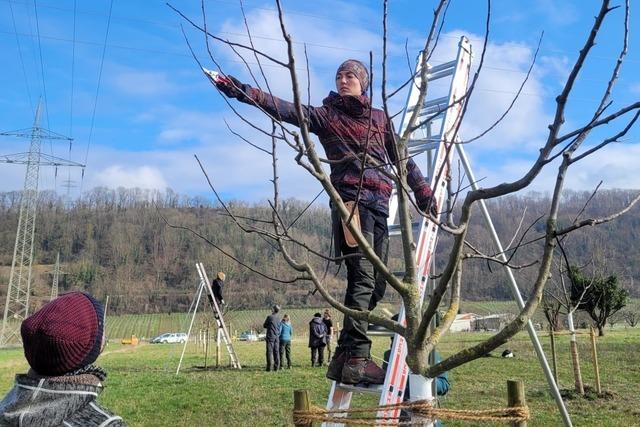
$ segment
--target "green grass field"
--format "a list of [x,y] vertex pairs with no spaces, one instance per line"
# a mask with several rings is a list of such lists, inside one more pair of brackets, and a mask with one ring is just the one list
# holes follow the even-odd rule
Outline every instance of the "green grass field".
[[[110,374],[100,401],[134,426],[273,426],[290,425],[294,389],[308,389],[314,405],[324,406],[330,383],[324,378],[325,368],[311,368],[306,343],[301,337],[293,342],[294,369],[275,372],[263,372],[264,343],[237,342],[235,346],[243,366],[241,371],[225,368],[204,370],[204,352],[194,344],[189,344],[181,373],[177,377],[175,373],[182,345],[154,345],[144,344],[134,347],[111,343],[98,361]],[[516,358],[487,357],[458,368],[450,373],[452,387],[450,393],[441,400],[444,408],[485,409],[505,406],[506,400],[506,380],[512,378],[522,379],[525,383],[527,398],[533,416],[529,426],[561,426],[560,419],[527,335],[522,333],[506,346],[515,353]],[[608,398],[575,399],[566,401],[575,426],[640,426],[640,328],[628,329],[622,327],[607,331],[607,336],[598,339],[602,384],[608,394]],[[0,350],[0,393],[4,394],[11,388],[14,373],[26,371],[27,366],[20,349]],[[484,333],[460,333],[448,335],[440,347],[441,353],[445,356],[488,335]],[[558,338],[560,387],[571,389],[573,383],[566,335]],[[581,335],[580,342],[582,369],[586,386],[594,385],[588,336]],[[388,343],[388,339],[378,337],[374,343],[374,354],[381,355]],[[372,396],[357,396],[354,401],[359,407],[377,402]],[[447,421],[446,426],[482,425],[486,424]],[[542,341],[548,354],[548,337],[542,336]],[[211,353],[208,358],[209,366],[212,361]]]

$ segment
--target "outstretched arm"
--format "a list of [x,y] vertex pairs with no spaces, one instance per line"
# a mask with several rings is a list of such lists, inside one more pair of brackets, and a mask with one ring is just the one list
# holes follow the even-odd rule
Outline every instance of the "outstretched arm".
[[[251,105],[258,106],[264,110],[275,119],[279,121],[283,121],[296,126],[300,126],[300,122],[294,104],[290,102],[266,93],[261,90],[242,83],[233,76],[229,75],[225,77],[219,76],[213,80],[217,88],[228,97],[237,99],[241,102]],[[309,127],[310,131],[317,134],[324,121],[323,116],[315,107],[307,106],[303,106],[303,113],[309,122]]]

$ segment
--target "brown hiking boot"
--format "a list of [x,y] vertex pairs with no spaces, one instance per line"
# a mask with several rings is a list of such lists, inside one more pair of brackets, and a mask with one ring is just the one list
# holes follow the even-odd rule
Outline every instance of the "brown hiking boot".
[[383,384],[386,376],[386,372],[378,366],[371,359],[361,358],[351,358],[345,362],[342,372],[341,382],[347,384],[369,383],[370,384]]
[[335,353],[329,364],[326,376],[329,379],[340,382],[342,377],[342,372],[344,364],[346,360],[346,355],[345,351],[340,353]]

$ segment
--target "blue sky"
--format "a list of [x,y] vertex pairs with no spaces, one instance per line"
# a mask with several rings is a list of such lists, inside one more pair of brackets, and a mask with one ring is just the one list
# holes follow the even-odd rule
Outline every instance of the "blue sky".
[[[214,68],[207,54],[202,36],[159,0],[0,0],[0,47],[4,64],[0,70],[0,131],[30,127],[38,97],[47,100],[42,126],[74,138],[74,144],[44,142],[43,152],[87,164],[83,179],[79,169],[41,169],[40,188],[66,193],[64,180],[73,180],[72,197],[94,186],[165,188],[192,195],[211,195],[192,155],[199,155],[224,197],[255,201],[269,197],[270,159],[228,133],[225,123],[262,146],[270,143],[236,119],[223,100],[202,75],[190,55],[180,29],[181,22],[201,61]],[[477,177],[487,186],[516,178],[526,171],[545,138],[555,105],[554,101],[597,13],[598,2],[566,1],[501,1],[492,2],[491,27],[485,70],[478,83],[462,133],[463,139],[474,135],[496,119],[511,100],[531,62],[541,31],[545,33],[536,67],[513,111],[497,129],[467,147]],[[374,55],[374,103],[380,105],[381,1],[319,1],[313,2],[291,1],[284,2],[289,31],[297,43],[296,53],[304,87],[306,83],[303,46],[307,46],[310,68],[311,103],[319,104],[332,87],[335,68],[349,56],[368,62],[369,50]],[[610,13],[567,110],[565,131],[584,123],[599,100],[621,45],[623,9]],[[640,149],[638,129],[631,131],[623,141],[582,162],[569,174],[568,188],[588,191],[602,179],[606,188],[640,188],[640,178],[636,172]],[[425,1],[390,0],[390,88],[394,88],[409,73],[405,51],[406,40],[412,62],[427,33],[433,3]],[[452,1],[434,63],[453,59],[460,34],[470,36],[478,60],[485,23],[486,2]],[[281,59],[285,54],[273,2],[248,0],[243,3],[257,46]],[[640,64],[636,17],[632,15],[629,53],[613,95],[613,110],[640,98]],[[247,41],[238,1],[206,0],[207,24],[210,31],[230,40]],[[280,147],[282,194],[309,200],[320,187],[295,164],[285,146]],[[212,41],[214,55],[226,71],[249,83],[251,79],[240,60],[228,49]],[[24,166],[0,164],[0,191],[21,189],[24,178]],[[277,96],[292,98],[286,72],[274,66],[264,67]],[[28,150],[26,140],[0,136],[0,155]],[[176,0],[171,4],[201,23],[200,1]],[[532,190],[550,191],[556,170],[553,165],[535,181]],[[595,132],[588,145],[620,128],[615,125],[607,134]],[[391,106],[401,109],[406,95],[399,95]],[[250,107],[241,106],[240,111],[259,117]]]

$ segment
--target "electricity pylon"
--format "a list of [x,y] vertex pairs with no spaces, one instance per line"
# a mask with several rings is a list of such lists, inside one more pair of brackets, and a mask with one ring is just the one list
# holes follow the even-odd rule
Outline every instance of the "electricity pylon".
[[23,164],[27,165],[23,190],[20,205],[20,210],[13,257],[0,337],[0,347],[7,346],[14,337],[20,342],[21,338],[19,333],[21,322],[28,316],[34,242],[35,224],[37,209],[39,170],[40,166],[72,166],[85,167],[81,164],[41,153],[41,143],[42,139],[71,141],[71,138],[40,128],[40,120],[42,107],[40,102],[36,110],[33,128],[9,132],[0,132],[0,135],[8,136],[27,137],[31,139],[29,152],[6,155],[0,155],[0,163]]
[[58,288],[59,278],[60,274],[67,274],[60,271],[60,254],[58,250],[57,254],[56,261],[54,268],[54,271],[52,272],[53,276],[50,300],[53,300],[58,297]]

